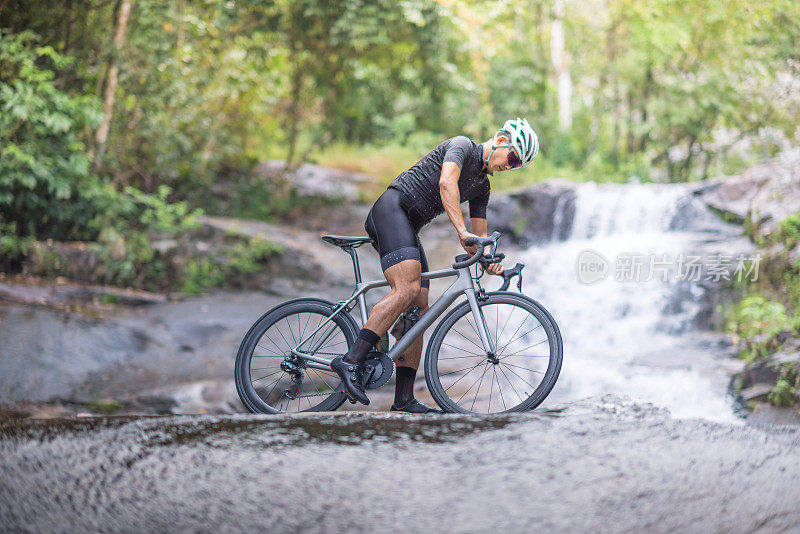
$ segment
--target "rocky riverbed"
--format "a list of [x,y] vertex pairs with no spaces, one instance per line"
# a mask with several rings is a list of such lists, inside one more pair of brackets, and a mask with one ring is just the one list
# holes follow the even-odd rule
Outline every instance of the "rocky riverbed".
[[411,416],[381,413],[274,416],[216,416],[0,421],[0,523],[7,532],[164,531],[221,532],[251,530],[278,532],[529,532],[537,530],[560,532],[784,532],[800,530],[800,430],[796,427],[755,427],[673,419],[664,410],[615,396],[602,396],[535,413],[485,417],[445,416]]

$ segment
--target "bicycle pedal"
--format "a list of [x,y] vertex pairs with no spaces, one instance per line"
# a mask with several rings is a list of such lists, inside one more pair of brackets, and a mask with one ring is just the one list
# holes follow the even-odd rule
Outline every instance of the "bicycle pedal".
[[346,388],[342,388],[342,392],[352,405],[357,403],[357,401]]

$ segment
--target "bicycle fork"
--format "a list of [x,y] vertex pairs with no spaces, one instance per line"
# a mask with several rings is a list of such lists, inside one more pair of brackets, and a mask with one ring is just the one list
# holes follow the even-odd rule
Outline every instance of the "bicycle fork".
[[493,341],[488,333],[488,327],[486,323],[485,318],[476,296],[474,286],[469,290],[465,290],[465,294],[468,300],[475,321],[479,336],[481,340],[489,360],[493,363],[497,363],[496,352],[496,348]]

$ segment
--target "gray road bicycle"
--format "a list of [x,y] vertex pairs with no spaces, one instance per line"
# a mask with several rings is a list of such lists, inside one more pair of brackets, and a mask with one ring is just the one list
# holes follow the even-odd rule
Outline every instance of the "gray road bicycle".
[[[422,273],[422,279],[457,277],[448,289],[419,317],[411,310],[401,315],[392,330],[398,339],[389,350],[385,341],[368,354],[364,382],[366,389],[376,389],[387,383],[394,372],[394,363],[417,337],[463,296],[464,300],[454,306],[437,325],[430,338],[425,355],[424,371],[430,394],[443,411],[455,413],[483,413],[516,412],[534,409],[545,399],[555,385],[562,364],[563,348],[559,327],[546,309],[534,299],[522,294],[522,264],[502,273],[505,282],[499,291],[486,292],[480,285],[481,275],[476,264],[488,265],[502,261],[504,254],[496,252],[499,232],[488,237],[466,240],[467,245],[478,244],[478,252],[471,257],[465,254],[456,256],[453,268]],[[386,280],[362,281],[356,248],[371,242],[370,238],[326,235],[322,239],[349,253],[353,263],[356,286],[350,298],[335,303],[316,298],[299,298],[280,304],[259,318],[244,337],[236,357],[235,378],[238,393],[246,408],[254,413],[277,413],[336,410],[349,399],[330,363],[335,357],[343,355],[355,341],[359,327],[350,312],[358,304],[363,325],[368,317],[365,295],[369,290],[390,285]],[[519,293],[507,291],[511,280],[516,276]]]

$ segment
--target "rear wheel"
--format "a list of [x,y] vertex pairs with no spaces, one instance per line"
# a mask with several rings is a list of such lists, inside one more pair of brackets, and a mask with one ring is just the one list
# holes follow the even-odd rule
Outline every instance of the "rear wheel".
[[553,388],[560,372],[563,350],[560,332],[553,318],[538,302],[526,296],[509,292],[495,292],[488,295],[488,300],[479,303],[490,337],[494,344],[496,353],[492,356],[486,354],[469,303],[465,302],[455,308],[441,321],[432,335],[426,352],[425,371],[429,392],[444,411],[463,413],[494,413],[523,411],[533,409],[543,401]]
[[[297,299],[283,304],[269,311],[254,324],[241,343],[236,359],[235,376],[238,394],[244,405],[253,413],[289,413],[305,411],[330,411],[338,409],[345,400],[340,379],[331,369],[324,370],[308,367],[306,361],[292,355],[291,351],[304,339],[309,336],[333,314],[332,303],[318,299]],[[342,310],[300,348],[303,352],[329,359],[344,355],[357,338],[357,325],[348,313]]]

